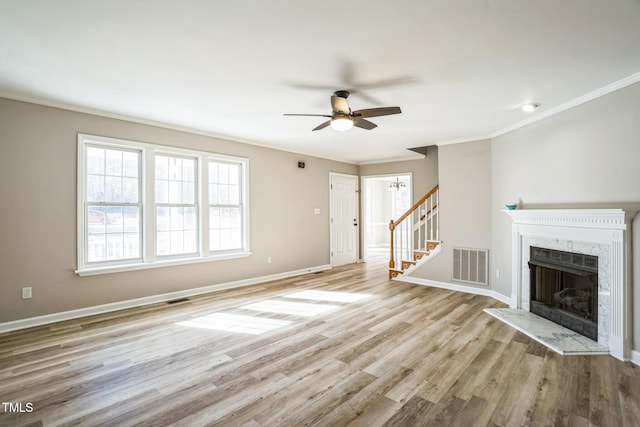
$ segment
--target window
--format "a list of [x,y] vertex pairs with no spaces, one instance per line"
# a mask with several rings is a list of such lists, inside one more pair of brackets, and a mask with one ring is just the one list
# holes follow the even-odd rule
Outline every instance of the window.
[[238,163],[218,162],[212,160],[209,164],[209,201],[210,235],[209,242],[211,251],[219,251],[236,250],[242,247],[243,236],[243,217],[241,183],[241,177],[242,165]]
[[86,263],[96,263],[126,260],[137,260],[141,259],[140,194],[140,152],[128,150],[89,145],[86,148],[86,202],[83,211],[86,224]]
[[160,256],[184,254],[198,254],[198,238],[196,192],[196,163],[197,159],[163,155],[155,155],[155,190],[156,212],[156,255]]
[[78,274],[91,274],[190,262],[248,256],[247,195],[247,159],[196,151],[80,134],[78,140]]

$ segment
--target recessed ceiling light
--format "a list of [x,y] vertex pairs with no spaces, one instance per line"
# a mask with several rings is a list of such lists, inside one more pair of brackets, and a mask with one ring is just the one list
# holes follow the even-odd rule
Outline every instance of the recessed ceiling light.
[[531,103],[522,106],[522,110],[526,112],[532,112],[540,106],[540,104],[538,103]]

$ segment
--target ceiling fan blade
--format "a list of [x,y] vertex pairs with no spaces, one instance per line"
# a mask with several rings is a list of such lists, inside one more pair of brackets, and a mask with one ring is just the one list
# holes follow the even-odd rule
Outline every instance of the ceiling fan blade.
[[376,124],[364,119],[357,117],[353,119],[354,126],[369,130],[373,129],[378,126]]
[[402,113],[400,107],[394,106],[396,107],[389,107],[373,108],[358,110],[353,112],[353,117],[360,117],[364,118],[373,117],[383,116]]
[[331,122],[329,119],[328,121],[324,122],[313,129],[311,130],[314,131],[315,131],[323,129],[329,126]]
[[337,96],[332,94],[331,99],[331,103],[333,111],[336,112],[341,113],[345,115],[349,115],[351,111],[348,105],[346,98]]
[[321,114],[293,114],[285,113],[284,116],[300,116],[319,117],[326,117],[330,118],[332,117],[331,115]]
[[381,88],[412,84],[418,82],[415,78],[408,76],[403,76],[399,77],[393,78],[366,83],[358,85],[358,89],[362,89]]

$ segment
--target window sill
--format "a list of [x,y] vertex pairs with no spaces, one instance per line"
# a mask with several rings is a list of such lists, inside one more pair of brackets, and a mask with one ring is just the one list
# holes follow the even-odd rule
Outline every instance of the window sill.
[[172,266],[192,264],[208,262],[235,259],[248,257],[253,253],[249,252],[243,252],[241,253],[234,253],[217,255],[205,257],[189,258],[165,260],[160,260],[153,262],[99,267],[76,270],[75,273],[80,276],[88,276],[105,274],[132,271],[165,267]]

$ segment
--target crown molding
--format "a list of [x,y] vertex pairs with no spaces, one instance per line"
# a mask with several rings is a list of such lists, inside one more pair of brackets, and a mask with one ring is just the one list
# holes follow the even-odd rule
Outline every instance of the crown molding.
[[586,94],[562,104],[541,112],[527,119],[518,122],[489,134],[487,138],[494,138],[526,126],[533,123],[540,121],[593,100],[634,84],[640,82],[640,71],[625,78],[610,84]]
[[616,91],[640,82],[640,72],[636,73],[579,97],[557,106],[541,112],[535,115],[488,134],[473,137],[439,141],[434,144],[439,146],[480,141],[494,138],[516,130],[542,120],[546,119],[555,115]]

